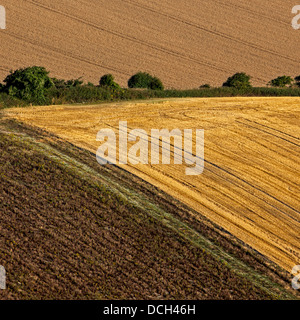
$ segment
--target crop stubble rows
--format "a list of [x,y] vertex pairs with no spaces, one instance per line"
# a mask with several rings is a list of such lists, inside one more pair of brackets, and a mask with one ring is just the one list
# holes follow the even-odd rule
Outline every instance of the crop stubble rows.
[[193,99],[143,103],[125,103],[95,106],[54,106],[17,110],[14,116],[28,123],[37,125],[55,133],[82,147],[95,153],[99,144],[95,139],[97,130],[108,127],[117,129],[119,120],[128,120],[128,128],[143,128],[150,134],[150,128],[196,128],[205,130],[205,170],[202,175],[195,177],[186,176],[183,165],[149,165],[125,166],[126,169],[134,173],[182,201],[224,228],[284,268],[289,271],[300,260],[299,175],[299,99],[291,98],[223,98],[221,99]]
[[122,0],[106,1],[86,0],[76,4],[70,0],[45,0],[41,1],[29,0],[20,1],[14,0],[2,0],[2,4],[7,8],[8,15],[7,30],[0,33],[1,48],[0,77],[5,77],[10,69],[31,65],[42,65],[52,72],[53,76],[68,79],[83,76],[84,80],[97,83],[103,73],[113,73],[118,83],[125,86],[129,76],[142,69],[155,74],[170,88],[194,88],[206,82],[219,86],[233,73],[243,71],[253,76],[253,83],[260,86],[266,84],[271,79],[280,74],[298,75],[299,61],[297,54],[299,50],[298,34],[291,26],[291,9],[295,4],[293,0],[281,1],[273,1],[271,7],[268,1],[255,1],[241,4],[238,0],[224,1],[175,0],[171,1]]

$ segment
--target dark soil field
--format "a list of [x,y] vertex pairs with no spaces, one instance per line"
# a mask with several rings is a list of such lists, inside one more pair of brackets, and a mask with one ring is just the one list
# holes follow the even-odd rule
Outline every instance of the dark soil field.
[[98,166],[94,155],[41,130],[34,129],[11,120],[2,119],[0,123],[0,262],[7,270],[7,289],[0,292],[0,299],[293,299],[295,293],[290,288],[290,275],[205,218],[194,220],[192,210],[144,181],[115,166]]

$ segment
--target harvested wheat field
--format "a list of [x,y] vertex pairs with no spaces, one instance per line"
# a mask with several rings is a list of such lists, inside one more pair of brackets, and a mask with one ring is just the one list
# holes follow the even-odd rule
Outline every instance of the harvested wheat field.
[[252,81],[255,86],[263,86],[272,79],[283,74],[295,77],[300,74],[299,43],[299,31],[295,31],[291,26],[292,17],[291,10],[297,3],[293,0],[254,0],[250,1],[228,0],[205,1],[201,0],[113,0],[109,1],[89,0],[76,1],[70,0],[2,0],[1,4],[7,9],[7,29],[0,32],[0,81],[4,78],[11,69],[34,65],[40,65],[51,71],[51,76],[66,79],[82,78],[97,84],[102,74],[113,73],[117,82],[126,87],[128,78],[138,71],[150,72],[161,79],[167,88],[195,88],[204,83],[219,86],[232,74],[243,71],[253,76]]
[[95,140],[98,130],[105,128],[114,128],[117,135],[120,120],[128,121],[128,129],[143,128],[149,133],[151,128],[205,129],[205,168],[203,174],[196,176],[186,176],[185,165],[122,165],[126,169],[170,194],[234,235],[288,271],[300,261],[300,229],[299,172],[300,168],[299,155],[299,141],[300,137],[299,120],[300,113],[299,98],[228,98],[196,99],[192,98],[155,101],[118,103],[84,106],[50,106],[7,110],[6,115],[14,117],[26,123],[40,127],[95,153],[101,144]]

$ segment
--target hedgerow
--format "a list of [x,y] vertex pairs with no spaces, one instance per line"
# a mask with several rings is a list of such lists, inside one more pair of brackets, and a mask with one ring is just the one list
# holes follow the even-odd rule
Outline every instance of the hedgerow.
[[[244,73],[237,73],[231,77],[229,77],[222,87],[212,87],[208,84],[200,86],[198,89],[180,90],[164,90],[162,83],[158,78],[154,77],[147,73],[140,72],[131,77],[128,82],[129,88],[122,88],[114,81],[114,77],[110,74],[102,76],[98,86],[91,83],[84,84],[80,78],[72,80],[66,80],[48,77],[49,72],[44,67],[29,67],[31,68],[19,69],[11,73],[4,79],[4,84],[0,84],[0,107],[26,106],[30,104],[37,105],[65,104],[76,103],[95,103],[105,101],[110,101],[131,100],[156,98],[215,97],[254,96],[300,96],[300,76],[295,78],[296,85],[287,87],[282,86],[262,87],[252,87],[250,81],[250,76]],[[277,80],[285,80],[278,76]]]

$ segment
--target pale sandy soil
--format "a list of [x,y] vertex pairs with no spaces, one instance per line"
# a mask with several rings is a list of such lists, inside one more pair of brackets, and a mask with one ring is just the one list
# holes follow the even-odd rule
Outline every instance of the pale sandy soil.
[[67,0],[2,0],[1,4],[7,8],[7,30],[0,30],[0,82],[8,74],[9,70],[31,65],[41,65],[50,70],[52,76],[68,79],[81,77],[96,84],[104,73],[113,73],[116,79],[122,86],[126,86],[128,78],[137,71],[147,71],[161,78],[168,88],[195,88],[204,83],[220,86],[229,76],[237,72],[246,72],[253,76],[253,85],[262,86],[275,77],[284,74],[294,76],[300,75],[299,43],[300,31],[295,31],[291,26],[292,14],[290,9],[298,3],[293,0],[254,0],[250,1],[230,0],[216,0],[212,1],[196,0],[101,0],[83,0],[79,1]]
[[300,165],[299,156],[300,138],[299,119],[300,115],[299,98],[215,98],[213,99],[177,99],[157,101],[120,103],[85,106],[53,106],[6,110],[5,113],[27,123],[41,127],[95,153],[101,143],[96,141],[96,135],[99,129],[112,128],[117,132],[119,120],[128,121],[128,129],[141,128],[150,133],[151,128],[205,129],[205,168],[203,174],[196,176],[185,176],[185,165],[151,165],[124,166],[129,170],[177,198],[218,224],[290,272],[292,267],[300,262],[300,226],[299,177]]

